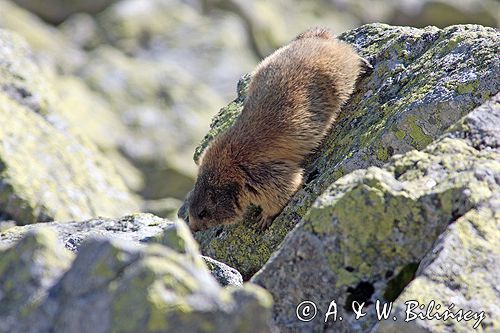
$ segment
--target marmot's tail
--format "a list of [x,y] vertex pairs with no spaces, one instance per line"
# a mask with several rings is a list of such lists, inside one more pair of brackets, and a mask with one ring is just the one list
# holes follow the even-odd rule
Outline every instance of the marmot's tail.
[[317,27],[319,28],[313,28],[306,31],[298,35],[294,40],[298,40],[306,38],[315,38],[330,39],[334,39],[335,35],[329,30],[325,28],[321,28]]

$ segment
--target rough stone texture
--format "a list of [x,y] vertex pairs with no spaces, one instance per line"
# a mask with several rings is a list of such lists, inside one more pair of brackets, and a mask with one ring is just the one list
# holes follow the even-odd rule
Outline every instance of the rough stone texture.
[[[476,331],[489,332],[500,332],[500,307],[498,303],[500,296],[500,278],[498,271],[500,264],[500,234],[499,230],[500,222],[500,197],[498,193],[494,197],[480,204],[449,226],[445,233],[440,236],[433,248],[424,258],[417,272],[417,276],[397,299],[394,304],[393,314],[399,318],[406,318],[407,300],[413,300],[426,305],[424,311],[415,309],[414,313],[426,312],[432,301],[440,304],[441,308],[430,312],[443,314],[446,309],[450,308],[452,313],[457,313],[461,308],[464,313],[471,311],[479,315],[468,321],[446,320],[423,320],[417,319],[407,323],[401,320],[395,322],[391,320],[381,322],[372,333],[405,333],[420,332],[465,333]],[[485,318],[480,317],[481,312]]]
[[[306,184],[294,197],[265,233],[259,234],[251,225],[253,220],[249,218],[235,226],[214,228],[196,235],[203,253],[238,269],[246,279],[250,278],[268,259],[287,234],[306,213],[316,197],[338,178],[354,170],[371,166],[381,166],[394,154],[400,154],[415,148],[419,150],[423,149],[459,119],[499,91],[500,63],[497,58],[499,33],[496,29],[472,25],[454,26],[441,30],[434,27],[419,29],[404,27],[393,27],[381,24],[369,24],[341,35],[341,39],[353,44],[374,66],[373,73],[361,81],[358,89],[344,109],[343,114],[326,139],[323,146],[312,159],[306,171]],[[213,121],[209,132],[195,152],[195,161],[217,133],[230,126],[241,110],[247,79],[240,82],[240,95],[236,100],[220,111]]]
[[[119,216],[139,210],[138,201],[129,191],[111,163],[86,136],[84,131],[76,130],[70,120],[66,116],[72,103],[58,95],[51,82],[49,74],[45,75],[38,67],[31,57],[31,53],[25,42],[16,35],[0,30],[0,120],[10,125],[0,128],[0,212],[0,220],[11,219],[23,224],[39,221],[82,219],[98,215],[109,216]],[[99,118],[99,109],[95,115]]]
[[117,218],[95,218],[84,221],[62,222],[52,222],[22,226],[16,226],[5,230],[0,233],[0,245],[8,245],[14,243],[24,236],[27,232],[42,227],[49,227],[57,233],[57,237],[64,246],[71,251],[76,252],[80,246],[86,239],[94,237],[102,237],[115,238],[128,241],[132,243],[145,242],[155,239],[155,237],[159,237],[166,228],[172,225],[172,222],[155,216],[150,214],[136,214]]
[[[500,307],[498,306],[500,278],[497,272],[500,265],[500,254],[498,245],[500,241],[500,199],[497,192],[489,199],[484,201],[461,217],[442,234],[422,261],[416,275],[416,279],[412,281],[394,303],[394,314],[405,319],[406,301],[414,300],[427,305],[433,300],[440,301],[441,313],[452,303],[456,306],[451,309],[454,313],[460,309],[469,310],[478,313],[484,312],[485,317],[479,326],[485,332],[497,332],[500,328]],[[450,130],[449,136],[456,138],[464,137],[477,149],[500,149],[500,132],[498,128],[500,121],[500,94],[478,108]],[[426,321],[418,320],[407,323],[385,321],[374,329],[374,333],[411,332],[448,332],[459,333],[472,331],[478,319],[473,319],[468,324],[464,321],[460,324],[452,320],[445,322],[437,320]],[[477,170],[476,177],[495,177],[497,183],[500,183],[499,173],[492,170]]]
[[69,267],[73,258],[72,253],[57,246],[57,236],[48,228],[30,231],[12,247],[0,246],[0,332],[7,332],[9,327],[16,324],[15,317],[19,318],[36,305],[39,300],[47,296],[47,289],[54,284]]
[[0,332],[166,332],[270,332],[268,325],[269,314],[272,302],[267,292],[251,283],[238,288],[221,288],[210,274],[196,249],[196,244],[183,221],[177,221],[172,229],[165,234],[165,240],[172,248],[158,244],[142,245],[116,238],[90,237],[82,244],[75,259],[71,262],[71,253],[63,248],[46,224],[29,233],[12,247],[3,250],[0,268],[1,293],[0,322]]
[[176,251],[183,253],[198,267],[207,267],[215,279],[223,286],[233,285],[241,286],[243,282],[241,274],[233,268],[211,258],[199,255],[199,248],[185,224],[178,221],[172,222],[150,214],[137,214],[116,218],[94,218],[86,221],[64,222],[49,222],[41,224],[34,224],[23,226],[5,226],[5,230],[0,230],[0,247],[6,247],[14,244],[31,232],[48,227],[57,235],[57,239],[69,250],[77,252],[82,243],[89,238],[104,237],[126,241],[132,244],[145,243],[159,243],[169,247]]
[[46,24],[35,15],[19,7],[13,3],[7,0],[0,0],[0,28],[13,31],[25,38],[33,49],[37,51],[34,57],[49,68],[56,68],[67,72],[71,71],[80,66],[86,61],[86,54],[79,49],[69,38],[56,28]]
[[211,272],[213,277],[223,286],[241,286],[243,283],[243,279],[241,274],[235,269],[225,264],[215,260],[209,257],[203,256],[202,257]]
[[[452,285],[458,303],[466,308],[482,309],[492,314],[495,322],[484,327],[494,333],[499,324],[498,307],[486,305],[499,293],[492,287],[498,279],[495,275],[498,265],[498,251],[489,252],[489,248],[495,247],[499,235],[498,220],[488,218],[474,210],[500,192],[500,130],[500,93],[492,100],[473,111],[445,134],[422,151],[413,150],[403,155],[394,156],[383,168],[373,167],[355,171],[339,179],[320,195],[306,215],[260,272],[253,277],[252,281],[265,287],[273,295],[275,302],[273,321],[283,331],[369,332],[376,322],[374,304],[376,300],[393,301],[411,279],[420,261],[433,247],[434,242],[452,221],[461,230],[462,221],[477,218],[478,230],[467,237],[463,247],[455,248],[456,254],[443,252],[435,265],[423,269],[423,275],[411,291],[400,296],[401,302],[415,298],[420,300],[433,298],[441,304],[455,299],[445,290]],[[324,323],[324,316],[332,299],[343,307],[350,308],[352,301],[366,302],[367,316],[359,321],[343,308],[343,321]],[[316,301],[320,315],[315,320],[306,323],[296,320],[295,307],[303,300]],[[455,266],[455,261],[462,262],[463,258],[474,258],[474,273],[461,266]],[[449,327],[450,332],[467,330],[467,324],[458,322]],[[442,332],[441,323],[429,323],[424,326],[434,327],[427,332]],[[478,288],[484,288],[485,294],[490,288],[493,294],[486,299]],[[426,277],[435,282],[424,287],[421,280]],[[487,227],[481,233],[482,223],[489,220]],[[443,246],[454,248],[451,239]],[[490,202],[492,206],[498,205],[498,198]],[[454,254],[457,258],[452,261],[446,259]],[[409,329],[401,332],[421,332]],[[461,271],[458,277],[455,268]]]

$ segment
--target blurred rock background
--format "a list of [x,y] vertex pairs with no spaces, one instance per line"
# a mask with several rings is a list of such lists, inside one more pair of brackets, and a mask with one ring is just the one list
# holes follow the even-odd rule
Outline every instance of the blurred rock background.
[[93,1],[33,0],[0,1],[0,28],[15,32],[25,39],[33,51],[31,56],[43,74],[51,95],[41,95],[48,105],[47,118],[87,137],[110,159],[129,189],[137,194],[144,210],[166,217],[173,216],[196,177],[196,167],[192,159],[194,149],[208,129],[211,117],[236,96],[236,83],[243,74],[251,71],[258,61],[308,27],[322,25],[329,27],[337,34],[366,23],[377,22],[420,27],[431,25],[441,27],[462,23],[474,23],[498,28],[500,21],[500,2],[493,0],[411,0],[395,1],[332,0],[310,1],[286,0],[273,1],[217,0],[97,0]]

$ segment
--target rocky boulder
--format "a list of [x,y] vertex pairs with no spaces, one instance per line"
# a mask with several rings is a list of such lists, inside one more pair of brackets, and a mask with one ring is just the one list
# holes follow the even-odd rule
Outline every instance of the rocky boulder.
[[158,244],[142,245],[122,239],[90,236],[81,246],[75,258],[57,240],[57,236],[47,224],[31,230],[11,247],[3,248],[0,269],[0,332],[107,332],[111,331],[134,332],[163,332],[167,331],[186,332],[271,332],[268,326],[269,312],[272,302],[267,292],[251,283],[238,288],[221,288],[210,274],[200,256],[195,243],[187,227],[181,220],[165,232],[163,243],[168,246]]
[[[146,242],[152,239],[159,238],[163,231],[167,228],[172,226],[172,222],[155,216],[150,214],[137,214],[114,218],[97,218],[81,221],[49,222],[42,224],[57,234],[57,238],[62,245],[70,251],[77,252],[82,243],[88,238],[105,237],[118,239],[132,243]],[[0,245],[10,245],[14,244],[24,237],[26,233],[41,227],[41,223],[28,225],[11,227],[5,230],[0,233]]]
[[[500,330],[500,309],[497,303],[500,293],[497,287],[500,283],[500,278],[497,272],[500,265],[500,253],[498,245],[500,241],[500,202],[499,191],[490,185],[488,190],[483,187],[486,197],[489,189],[491,195],[454,221],[436,241],[421,262],[416,274],[416,278],[408,285],[395,301],[393,313],[400,318],[406,318],[406,309],[411,308],[410,322],[396,321],[383,321],[373,331],[374,333],[411,332],[438,332],[463,333],[481,329],[485,332],[495,332]],[[472,147],[482,151],[493,150],[498,153],[500,148],[500,94],[494,99],[472,112],[447,135],[456,139],[465,138]],[[431,307],[434,300],[435,311],[442,315],[447,308],[453,315],[463,308],[463,316],[468,311],[472,312],[469,320],[452,320],[444,321],[435,317],[431,320],[421,320],[414,317],[418,314],[424,315],[428,312],[434,314]],[[496,159],[496,167],[479,168],[475,170],[474,177],[478,179],[489,179],[489,183],[500,185],[499,159]],[[410,300],[416,301],[419,305],[424,304],[424,309],[415,308],[415,303],[409,304]],[[439,303],[441,310],[437,308]]]
[[86,55],[71,40],[60,31],[54,27],[47,24],[34,14],[26,10],[7,0],[0,0],[0,28],[13,31],[25,38],[33,49],[36,50],[35,58],[49,68],[56,68],[67,73],[72,71],[82,64],[86,61]]
[[[195,234],[203,253],[238,269],[247,280],[262,267],[283,240],[285,236],[305,215],[316,198],[338,178],[355,170],[372,166],[381,166],[389,160],[392,155],[404,153],[413,149],[422,150],[462,117],[494,95],[499,89],[500,64],[497,57],[499,32],[495,29],[472,25],[453,26],[443,29],[432,27],[421,29],[402,27],[394,27],[382,24],[369,24],[343,34],[339,38],[354,45],[374,66],[374,72],[363,79],[319,151],[313,156],[306,170],[305,185],[292,199],[266,232],[261,235],[252,225],[252,215],[234,226],[221,226]],[[240,112],[245,98],[245,90],[249,78],[245,77],[239,84],[239,97],[220,111],[211,124],[211,129],[195,152],[195,161],[214,137],[230,125]],[[373,177],[383,179],[385,175],[381,174]]]
[[[273,321],[281,331],[307,330],[331,332],[369,332],[376,322],[376,311],[374,305],[377,301],[386,302],[394,301],[412,278],[420,262],[427,253],[431,257],[438,255],[438,259],[428,267],[423,263],[420,269],[423,276],[412,282],[416,286],[400,295],[400,304],[408,300],[433,300],[442,304],[453,302],[466,308],[462,311],[482,309],[492,311],[487,299],[482,299],[482,292],[476,293],[476,288],[492,288],[498,280],[495,273],[499,258],[497,251],[489,252],[487,246],[494,246],[498,234],[496,218],[490,219],[498,208],[492,198],[500,192],[500,138],[498,128],[500,121],[500,94],[493,100],[473,111],[449,132],[421,151],[414,150],[402,155],[396,155],[382,168],[374,167],[355,171],[337,180],[318,197],[313,206],[265,266],[252,280],[272,293],[275,301]],[[431,251],[435,241],[450,223],[455,223],[451,230],[461,230],[463,224],[469,219],[485,232],[483,237],[476,233],[469,235],[470,241],[456,250],[457,259],[452,259],[453,241],[444,235],[444,246],[438,242],[435,252]],[[312,300],[318,307],[318,318],[309,322],[297,320],[296,306],[304,300]],[[331,300],[336,301],[341,309],[343,321],[323,321]],[[367,315],[361,319],[356,319],[352,309],[354,301],[365,304]],[[415,332],[403,320],[403,315],[396,322],[399,332]],[[473,211],[485,201],[493,212],[485,216]],[[454,264],[466,258],[473,260],[475,269],[462,271],[465,267]],[[457,332],[450,327],[467,327],[465,323],[446,323],[450,332]],[[427,332],[441,332],[440,323],[425,324],[433,328]],[[426,277],[437,283],[418,288]],[[393,316],[380,327],[380,332],[387,332],[382,327],[391,326]],[[447,292],[445,288],[452,288],[455,292]]]
[[[83,242],[90,238],[103,237],[125,241],[129,243],[136,244],[149,242],[160,243],[182,253],[189,250],[188,254],[193,262],[197,262],[201,266],[205,263],[216,280],[223,286],[241,286],[243,282],[241,274],[233,268],[211,258],[199,255],[199,247],[192,238],[189,230],[181,223],[174,223],[168,220],[160,218],[151,214],[135,214],[118,218],[95,218],[83,221],[57,222],[47,222],[42,225],[49,228],[56,233],[58,241],[62,243],[67,250],[77,252]],[[4,222],[5,226],[3,232],[0,228],[0,246],[11,246],[15,244],[27,234],[40,228],[40,224],[33,224],[22,226],[10,226]]]
[[[50,73],[44,73],[33,59],[31,51],[24,40],[14,34],[0,30],[0,70],[2,74],[0,78],[0,118],[4,124],[9,124],[0,128],[0,213],[0,220],[11,219],[21,225],[41,221],[83,219],[98,215],[109,216],[119,216],[139,210],[139,201],[129,190],[111,162],[87,136],[85,131],[79,129],[74,115],[68,116],[71,112],[71,99],[62,97],[55,88]],[[96,108],[96,117],[107,113],[104,107],[102,113]],[[93,98],[89,91],[86,97]]]

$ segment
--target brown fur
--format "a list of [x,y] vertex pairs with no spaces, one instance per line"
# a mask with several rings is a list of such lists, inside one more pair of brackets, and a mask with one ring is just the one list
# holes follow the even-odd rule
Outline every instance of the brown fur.
[[302,183],[303,170],[300,166],[306,156],[319,145],[339,113],[342,105],[347,101],[354,89],[358,76],[369,64],[355,52],[351,46],[337,40],[327,29],[312,29],[297,36],[292,42],[276,51],[259,64],[252,75],[248,93],[242,112],[230,128],[215,138],[202,157],[197,181],[189,200],[189,223],[192,230],[200,230],[220,224],[235,223],[243,214],[248,205],[252,203],[262,208],[261,227],[266,227],[283,208]]

